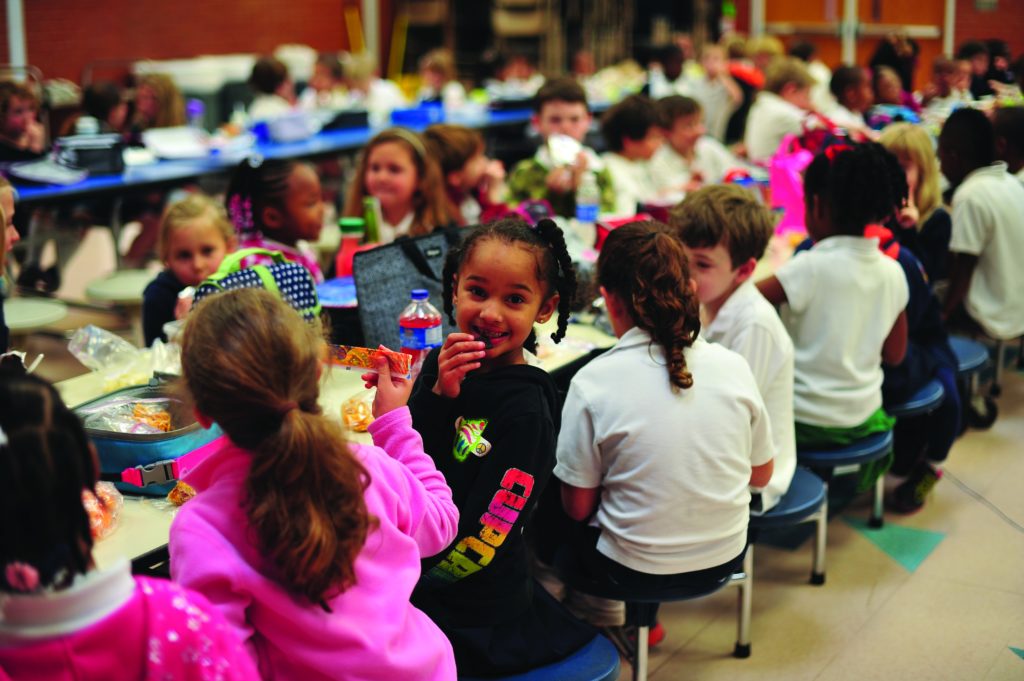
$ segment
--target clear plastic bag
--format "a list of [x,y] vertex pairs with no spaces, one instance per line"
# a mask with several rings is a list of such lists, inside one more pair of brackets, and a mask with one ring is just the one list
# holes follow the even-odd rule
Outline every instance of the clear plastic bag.
[[95,489],[95,494],[87,489],[82,491],[82,500],[89,518],[91,534],[95,540],[100,540],[110,535],[118,527],[120,514],[124,504],[124,498],[111,482],[98,482]]
[[124,397],[109,400],[90,408],[78,412],[84,416],[84,424],[85,428],[114,432],[140,434],[168,433],[173,427],[172,419],[171,398],[138,398]]
[[372,409],[376,389],[367,389],[354,394],[343,402],[341,408],[341,417],[344,427],[355,432],[365,432],[374,420]]
[[69,342],[69,350],[85,367],[102,374],[104,391],[111,391],[124,387],[146,384],[155,372],[180,376],[181,371],[179,346],[156,340],[150,348],[140,349],[113,333],[92,325],[88,325],[77,330]]

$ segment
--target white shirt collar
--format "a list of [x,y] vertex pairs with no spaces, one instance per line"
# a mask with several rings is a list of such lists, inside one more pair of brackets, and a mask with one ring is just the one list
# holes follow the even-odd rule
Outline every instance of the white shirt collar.
[[136,585],[130,571],[130,562],[126,559],[122,559],[106,570],[93,570],[77,577],[69,588],[63,590],[32,594],[0,594],[0,641],[11,639],[36,639],[62,635],[74,632],[101,620],[125,604],[133,595]]
[[397,225],[392,225],[382,218],[380,225],[379,224],[381,243],[391,243],[397,238],[408,234],[415,216],[415,211],[409,211]]

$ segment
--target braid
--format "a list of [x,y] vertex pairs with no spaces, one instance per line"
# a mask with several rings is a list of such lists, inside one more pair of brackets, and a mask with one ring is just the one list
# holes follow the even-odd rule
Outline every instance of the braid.
[[674,390],[691,388],[694,379],[686,365],[685,350],[693,345],[700,331],[699,305],[696,295],[691,288],[688,264],[681,242],[674,238],[666,226],[657,222],[649,221],[629,224],[612,231],[605,243],[598,261],[598,279],[607,291],[615,294],[626,304],[633,323],[650,334],[655,342],[662,346],[666,357],[669,380]]
[[452,325],[456,325],[453,302],[454,281],[463,261],[468,242],[475,239],[478,232],[474,232],[462,243],[451,248],[446,258],[442,273],[442,295],[443,309]]
[[562,230],[550,219],[542,219],[537,223],[535,230],[548,244],[558,266],[555,278],[555,289],[560,296],[558,307],[557,330],[551,334],[552,340],[557,344],[564,337],[567,329],[571,308],[572,301],[575,296],[577,285],[575,270],[569,254]]
[[293,160],[266,159],[258,155],[253,155],[239,163],[232,176],[226,195],[226,206],[229,217],[240,235],[247,236],[252,233],[263,233],[263,211],[267,206],[280,206],[288,188],[288,181],[297,164]]

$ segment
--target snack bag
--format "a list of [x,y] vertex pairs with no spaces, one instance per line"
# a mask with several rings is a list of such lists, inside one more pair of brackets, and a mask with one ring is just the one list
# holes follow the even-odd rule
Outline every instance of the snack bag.
[[327,363],[351,369],[357,369],[363,371],[376,371],[375,362],[378,356],[384,356],[388,361],[393,374],[410,379],[411,373],[412,358],[409,354],[383,349],[373,349],[355,346],[337,345],[329,345]]
[[347,399],[342,403],[341,410],[342,423],[344,427],[355,432],[365,432],[374,419],[372,412],[372,405],[375,394],[373,390],[364,390]]
[[89,518],[90,530],[95,541],[105,538],[116,529],[124,502],[123,497],[111,482],[98,482],[95,489],[95,494],[88,490],[82,490],[82,500]]

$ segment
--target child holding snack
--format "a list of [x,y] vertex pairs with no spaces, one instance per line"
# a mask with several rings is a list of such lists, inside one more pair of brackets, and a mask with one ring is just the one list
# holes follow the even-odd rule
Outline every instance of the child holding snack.
[[126,558],[101,569],[92,561],[93,536],[83,498],[90,496],[103,509],[102,495],[94,493],[100,465],[78,417],[65,406],[56,390],[40,379],[5,367],[0,374],[0,477],[6,486],[0,505],[5,521],[0,524],[0,677],[6,680],[144,678],[247,681],[258,677],[256,667],[239,638],[205,597],[170,582],[132,575]]
[[761,512],[773,508],[787,491],[796,468],[796,450],[793,415],[793,345],[775,310],[758,291],[751,279],[758,261],[763,255],[774,230],[774,216],[749,191],[736,185],[720,185],[699,189],[672,211],[671,223],[684,244],[702,308],[702,336],[743,356],[749,364],[770,418],[773,441],[774,472],[768,485],[761,494]]
[[658,148],[651,160],[651,174],[662,192],[684,193],[695,190],[706,184],[718,184],[723,180],[728,170],[744,166],[718,140],[706,134],[706,129],[702,119],[701,105],[695,99],[678,95],[673,95],[657,101],[665,143]]
[[200,194],[194,194],[169,207],[163,219],[158,246],[159,257],[166,267],[146,288],[143,294],[142,320],[145,345],[149,347],[156,338],[167,341],[163,328],[163,324],[184,317],[191,305],[191,296],[179,300],[179,294],[187,287],[194,287],[216,272],[226,254],[234,250],[236,242],[235,231],[223,207],[207,196]]
[[[906,190],[901,178],[891,176],[887,152],[879,144],[867,143],[855,146],[836,145],[815,157],[805,172],[804,184],[808,233],[815,242],[809,251],[796,255],[769,278],[756,286],[772,305],[782,305],[781,315],[795,346],[794,413],[797,445],[815,446],[839,444],[892,428],[894,421],[882,408],[882,362],[893,367],[902,361],[906,352],[908,287],[901,266],[879,252],[876,240],[865,237],[865,227],[888,217]],[[876,467],[862,479],[862,487],[869,484],[880,470]]]
[[378,199],[380,206],[379,242],[385,244],[400,236],[421,236],[450,223],[443,183],[437,161],[430,155],[420,135],[402,128],[390,128],[379,133],[368,142],[360,157],[355,177],[351,184],[344,211],[345,216],[364,216],[366,211],[364,201],[368,196]]
[[500,161],[489,159],[485,154],[484,139],[478,131],[459,125],[440,124],[431,126],[422,134],[431,156],[438,160],[448,199],[448,213],[461,226],[486,223],[502,215],[508,210],[503,201],[506,192],[504,168]]
[[[531,199],[545,199],[550,203],[556,215],[570,217],[575,216],[575,193],[585,172],[594,172],[601,192],[600,211],[609,212],[614,211],[616,201],[611,179],[602,161],[592,149],[582,145],[592,120],[583,86],[571,78],[550,80],[538,91],[535,100],[535,112],[530,122],[544,140],[533,158],[520,161],[511,172],[508,181],[510,203],[515,204]],[[563,155],[564,148],[571,145],[574,150],[569,158]]]
[[[575,583],[592,582],[645,589],[692,587],[697,594],[741,568],[746,548],[751,486],[764,487],[772,476],[773,460],[769,419],[750,370],[741,355],[701,339],[698,300],[682,245],[661,222],[630,223],[610,233],[598,258],[598,279],[618,343],[574,375],[563,410],[554,475],[562,482],[562,501],[566,514],[577,522],[566,544],[583,574]],[[601,625],[622,625],[624,610],[603,602]]]
[[461,516],[458,531],[453,542],[423,564],[424,573],[412,598],[443,630],[453,645],[460,675],[510,675],[562,659],[594,637],[594,631],[575,620],[533,580],[523,530],[551,474],[558,426],[558,398],[554,382],[544,370],[528,364],[524,350],[535,347],[534,325],[559,314],[555,341],[564,335],[576,279],[561,230],[550,220],[540,220],[535,229],[518,218],[506,218],[472,230],[460,246],[450,251],[444,274],[444,309],[460,328],[427,357],[409,403],[416,429],[423,435],[425,448],[451,486]]
[[264,679],[432,679],[454,681],[456,676],[450,643],[426,615],[410,605],[409,597],[420,573],[419,560],[444,548],[455,534],[458,515],[449,488],[424,451],[405,404],[411,384],[391,376],[387,360],[378,362],[377,388],[370,430],[376,446],[347,444],[340,425],[322,414],[318,402],[323,342],[316,330],[273,294],[261,289],[240,289],[213,296],[197,305],[186,328],[182,350],[184,380],[201,424],[217,423],[227,435],[200,449],[205,456],[182,477],[198,494],[178,511],[170,530],[171,571],[176,581],[209,596],[253,653]]
[[9,162],[35,159],[41,156],[45,150],[45,131],[42,125],[37,119],[37,113],[39,106],[35,93],[26,85],[12,81],[1,81],[0,86],[0,162]]
[[[287,259],[303,265],[319,283],[324,279],[315,255],[308,243],[318,240],[323,223],[324,213],[320,180],[312,166],[290,160],[274,160],[252,155],[237,166],[229,184],[226,196],[227,213],[238,235],[239,248],[262,248],[283,253]],[[263,260],[257,256],[244,262],[246,266]]]

